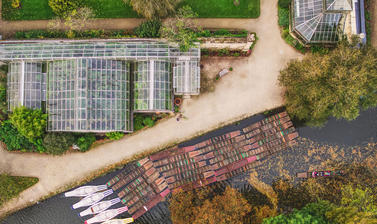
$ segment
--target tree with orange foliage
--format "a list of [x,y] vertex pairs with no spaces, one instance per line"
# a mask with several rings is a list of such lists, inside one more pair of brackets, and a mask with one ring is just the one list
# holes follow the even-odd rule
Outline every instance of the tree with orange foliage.
[[209,187],[185,192],[181,191],[174,194],[170,201],[170,206],[171,218],[174,224],[184,224],[188,223],[199,224],[205,223],[208,224],[220,224],[225,223],[242,224],[245,219],[251,213],[251,206],[243,196],[237,190],[230,187],[226,188],[223,194],[213,196],[214,192]]
[[192,223],[196,223],[198,224],[202,223],[215,224],[226,224],[230,223],[235,224],[242,224],[246,216],[248,216],[251,211],[251,206],[243,196],[235,188],[227,187],[225,191],[222,195],[217,195],[211,200],[206,200],[200,208],[195,210],[195,214],[196,220]]

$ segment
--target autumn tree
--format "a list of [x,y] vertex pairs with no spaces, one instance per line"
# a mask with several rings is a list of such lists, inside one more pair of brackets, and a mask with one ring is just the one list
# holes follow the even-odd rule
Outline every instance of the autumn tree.
[[166,21],[161,30],[161,36],[169,40],[170,41],[178,43],[181,51],[188,51],[190,48],[195,46],[195,41],[197,40],[196,36],[196,32],[197,32],[201,29],[192,19],[197,17],[199,15],[193,11],[190,6],[186,5],[179,9],[175,17]]
[[195,210],[195,216],[196,218],[194,222],[198,224],[202,223],[215,224],[226,224],[230,223],[237,224],[242,224],[244,219],[251,211],[251,207],[248,203],[236,189],[229,187],[227,187],[225,191],[222,195],[217,195],[211,200],[206,200],[200,208]]
[[137,13],[148,19],[162,18],[167,17],[170,13],[174,12],[175,8],[180,1],[181,0],[124,0],[125,4],[130,4]]
[[367,47],[359,49],[342,42],[338,47],[329,53],[321,56],[314,54],[309,54],[301,61],[296,60],[289,63],[287,67],[281,71],[279,78],[280,85],[285,89],[284,95],[286,107],[290,115],[306,122],[310,125],[319,126],[324,124],[329,117],[343,118],[351,121],[357,117],[361,108],[365,109],[377,105],[377,51],[373,48]]
[[184,192],[182,191],[174,194],[170,201],[170,209],[172,222],[176,224],[197,223],[219,224],[224,223],[242,223],[251,210],[251,207],[248,203],[238,191],[230,187],[226,188],[223,194],[217,195],[209,188],[207,186],[206,188]]

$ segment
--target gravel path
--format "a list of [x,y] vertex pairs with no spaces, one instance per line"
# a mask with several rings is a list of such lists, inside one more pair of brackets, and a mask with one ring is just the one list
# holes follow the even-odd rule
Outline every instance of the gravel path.
[[[60,157],[44,155],[12,153],[0,149],[0,171],[6,171],[13,175],[35,176],[40,178],[40,182],[31,188],[23,192],[18,198],[11,201],[0,209],[0,216],[12,210],[21,208],[69,184],[73,183],[94,172],[109,165],[119,162],[136,154],[155,148],[162,148],[167,145],[183,141],[229,123],[265,110],[277,107],[283,104],[281,95],[282,91],[277,85],[277,79],[279,72],[289,60],[302,57],[281,39],[277,22],[277,0],[261,0],[261,16],[257,19],[199,19],[199,23],[204,27],[233,28],[246,29],[257,33],[259,39],[251,56],[247,58],[238,60],[232,62],[233,71],[231,75],[225,77],[217,83],[215,91],[184,101],[182,110],[186,119],[177,122],[175,118],[162,121],[156,126],[136,134],[128,136],[119,141],[100,146],[86,153],[70,153]],[[226,59],[213,62],[206,66],[213,66],[214,70],[219,70]]]

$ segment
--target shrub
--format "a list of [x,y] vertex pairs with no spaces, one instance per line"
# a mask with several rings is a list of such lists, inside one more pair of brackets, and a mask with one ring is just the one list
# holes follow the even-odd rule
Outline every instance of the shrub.
[[211,32],[208,30],[202,30],[202,31],[198,33],[198,37],[211,37]]
[[291,5],[291,0],[279,0],[278,2],[278,6],[281,8],[285,9],[289,9],[290,3]]
[[154,126],[155,122],[151,117],[151,116],[136,114],[134,117],[134,130],[136,131],[141,129],[147,126],[150,127]]
[[12,0],[12,3],[11,4],[13,8],[18,8],[22,5],[20,5],[20,0]]
[[230,54],[229,49],[221,49],[218,51],[219,55],[220,56],[226,56]]
[[67,16],[74,10],[79,8],[82,4],[82,0],[49,0],[49,3],[48,3],[52,10],[57,16],[61,18],[65,18]]
[[289,29],[287,28],[288,29],[284,29],[282,32],[282,36],[284,39],[288,37],[287,36],[291,35],[289,33]]
[[160,33],[161,23],[159,20],[148,20],[150,21],[146,21],[139,25],[134,31],[137,36],[141,38],[156,38],[160,37]]
[[37,143],[37,139],[42,137],[45,133],[46,126],[47,122],[47,114],[43,114],[42,110],[38,109],[33,110],[22,106],[23,107],[14,108],[12,113],[9,117],[12,124],[22,135],[29,139],[30,142]]
[[60,155],[62,154],[69,149],[70,146],[75,142],[75,138],[73,134],[69,133],[59,133],[51,132],[46,135],[43,141],[43,144],[45,148],[47,153],[55,155]]
[[288,28],[289,26],[289,9],[280,8],[279,6],[278,11],[278,21],[279,25],[283,27],[284,28]]
[[80,151],[83,152],[88,151],[92,145],[96,140],[95,135],[90,133],[87,134],[79,135],[75,143],[79,148]]
[[35,147],[28,139],[18,132],[18,130],[13,126],[9,120],[2,122],[0,126],[0,141],[4,142],[7,146],[7,150],[11,151],[15,150],[32,151],[36,148]]
[[221,36],[226,36],[232,34],[226,29],[220,29],[215,31],[214,30],[214,35]]
[[153,121],[151,117],[146,117],[145,119],[144,117],[143,123],[144,125],[149,127],[153,127],[155,123],[154,120]]
[[117,140],[121,139],[124,135],[124,133],[122,132],[108,132],[107,134],[106,132],[106,137],[111,140]]

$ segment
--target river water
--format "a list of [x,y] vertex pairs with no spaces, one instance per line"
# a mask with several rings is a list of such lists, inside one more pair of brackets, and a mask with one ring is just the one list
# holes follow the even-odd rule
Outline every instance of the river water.
[[[377,108],[361,112],[360,116],[355,120],[350,122],[343,120],[330,119],[328,123],[322,128],[301,127],[297,127],[301,137],[308,139],[319,144],[334,145],[347,148],[359,145],[367,144],[369,142],[376,142],[377,138]],[[86,220],[82,218],[77,214],[83,209],[76,211],[70,207],[80,199],[74,198],[64,198],[61,193],[37,204],[19,211],[11,215],[1,222],[1,224],[81,224]],[[266,158],[272,166],[277,163],[277,158],[282,157],[291,164],[291,168],[287,168],[289,172],[293,173],[299,169],[309,169],[310,164],[301,162],[300,156],[306,152],[307,145],[302,145],[294,149],[281,152],[276,155]],[[138,219],[135,223],[160,223],[162,224],[171,223],[169,216],[168,203],[165,201],[160,203],[143,216]],[[264,118],[264,115],[256,115],[237,123],[212,132],[181,144],[182,146],[195,144],[211,137],[223,134],[233,130],[239,129]],[[223,183],[224,185],[228,184],[239,189],[244,188],[247,183],[248,174],[235,177]],[[106,183],[110,178],[118,174],[121,170],[118,170],[98,178],[89,183],[95,185]],[[264,182],[271,183],[280,170],[269,169],[265,174]],[[259,173],[266,169],[260,168]],[[289,162],[292,158],[296,161]],[[113,207],[120,207],[116,205]]]

